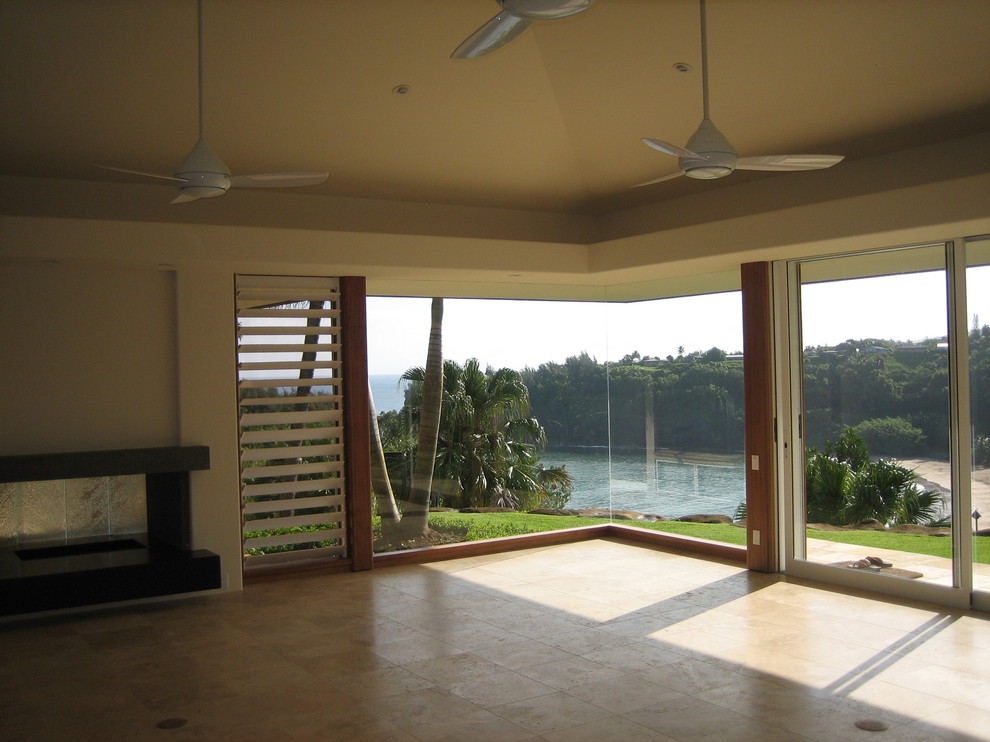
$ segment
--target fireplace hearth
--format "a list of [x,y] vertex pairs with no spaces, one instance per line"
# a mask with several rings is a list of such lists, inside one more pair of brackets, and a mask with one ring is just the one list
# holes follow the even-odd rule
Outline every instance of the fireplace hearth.
[[[190,471],[209,469],[209,450],[205,445],[19,456],[0,456],[0,486],[10,491],[18,483],[86,478],[144,475],[147,530],[139,533],[111,534],[42,539],[18,538],[0,548],[0,616],[5,616],[221,588],[220,556],[210,551],[191,549]],[[29,491],[18,496],[31,497]]]

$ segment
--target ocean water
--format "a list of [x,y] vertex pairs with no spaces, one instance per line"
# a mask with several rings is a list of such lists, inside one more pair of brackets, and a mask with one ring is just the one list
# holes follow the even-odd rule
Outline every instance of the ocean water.
[[380,412],[402,409],[404,401],[404,393],[403,389],[407,382],[402,382],[400,375],[390,374],[386,375],[369,375],[370,384],[376,410]]
[[652,468],[646,460],[645,454],[613,453],[610,459],[606,448],[574,448],[563,450],[546,450],[540,457],[546,466],[565,466],[574,480],[574,489],[568,508],[609,508],[655,514],[670,518],[699,513],[717,513],[732,516],[741,501],[745,499],[745,473],[740,455],[738,465],[710,465],[658,460]]

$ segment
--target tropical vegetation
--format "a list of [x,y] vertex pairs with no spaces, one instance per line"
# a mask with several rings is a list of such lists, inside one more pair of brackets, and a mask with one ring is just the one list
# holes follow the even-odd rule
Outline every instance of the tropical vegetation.
[[[561,467],[549,467],[541,464],[539,450],[546,444],[546,431],[531,413],[528,391],[518,372],[511,369],[483,369],[477,359],[469,359],[462,365],[449,359],[444,362],[442,401],[434,471],[432,504],[464,507],[507,507],[515,509],[533,509],[549,500],[558,505],[566,503],[572,487],[570,476]],[[402,378],[412,382],[403,415],[418,425],[427,371],[422,368],[412,368]]]
[[835,525],[855,525],[867,520],[875,520],[884,526],[907,524],[931,524],[937,520],[943,500],[941,493],[921,488],[913,471],[891,460],[884,459],[872,460],[862,436],[852,428],[847,428],[835,442],[826,442],[823,450],[811,448],[806,451],[806,486],[807,522]]

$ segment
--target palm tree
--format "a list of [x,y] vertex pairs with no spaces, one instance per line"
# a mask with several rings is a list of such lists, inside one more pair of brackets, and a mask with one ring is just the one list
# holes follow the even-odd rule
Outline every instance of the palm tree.
[[834,525],[852,525],[872,518],[886,525],[910,523],[921,524],[935,521],[943,498],[935,491],[921,490],[916,483],[917,477],[914,472],[890,460],[871,461],[865,443],[854,429],[847,427],[835,443],[826,443],[823,452],[809,447],[806,466],[807,521],[828,523]]
[[438,442],[444,382],[442,348],[443,297],[434,297],[431,306],[431,322],[426,367],[421,371],[422,391],[416,454],[410,491],[393,534],[385,533],[386,524],[383,519],[383,536],[389,541],[399,540],[403,541],[426,536],[429,530],[428,520]]
[[558,466],[548,467],[538,463],[535,478],[543,492],[543,498],[540,503],[540,507],[565,508],[573,492],[573,479],[564,467]]
[[372,490],[376,501],[378,512],[384,522],[383,531],[395,530],[396,525],[401,519],[401,514],[397,505],[389,476],[372,388],[369,380],[369,406],[371,429],[371,453]]
[[[445,484],[439,490],[456,497],[466,506],[501,506],[526,509],[538,506],[547,494],[569,485],[569,474],[551,469],[541,471],[537,449],[546,443],[546,433],[536,418],[529,415],[530,406],[528,389],[517,371],[508,368],[482,370],[477,359],[470,359],[462,366],[450,360],[444,363],[443,400],[435,477]],[[424,368],[412,368],[402,377],[415,383],[423,383],[426,377]],[[414,394],[413,404],[419,396],[418,389]],[[561,484],[565,476],[568,485]]]

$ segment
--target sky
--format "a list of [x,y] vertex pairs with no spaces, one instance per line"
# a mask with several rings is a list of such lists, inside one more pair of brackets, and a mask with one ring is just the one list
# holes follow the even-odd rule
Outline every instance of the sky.
[[[946,336],[948,317],[944,272],[925,272],[805,285],[802,289],[802,330],[804,346],[835,345],[849,339],[874,338],[905,341],[915,341]],[[980,266],[967,270],[967,328],[971,327],[975,314],[980,325],[990,324],[990,266]]]
[[[637,350],[642,356],[676,356],[681,345],[686,353],[718,347],[729,353],[742,351],[741,296],[739,292],[621,304],[574,302],[462,299],[444,300],[443,345],[444,357],[461,362],[474,356],[487,365],[520,369],[551,361],[560,362],[583,351],[600,361],[616,360]],[[879,338],[913,342],[946,335],[945,274],[932,272],[804,285],[802,292],[803,339],[805,346],[834,345],[848,339]],[[369,374],[401,374],[410,367],[424,365],[429,331],[430,298],[368,297]],[[990,265],[968,269],[968,318],[979,315],[981,325],[990,323]]]
[[[461,363],[472,356],[494,367],[522,368],[552,361],[561,362],[584,351],[600,361],[616,360],[637,350],[641,355],[676,356],[680,345],[688,352],[718,346],[730,352],[742,350],[741,299],[739,292],[625,304],[608,304],[585,302],[449,299],[444,301],[443,356]],[[429,331],[430,299],[372,297],[368,299],[369,374],[400,374],[412,365],[424,365]]]

